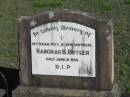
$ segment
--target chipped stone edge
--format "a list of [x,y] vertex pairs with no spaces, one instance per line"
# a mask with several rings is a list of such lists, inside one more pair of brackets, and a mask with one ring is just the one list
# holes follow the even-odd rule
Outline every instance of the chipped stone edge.
[[28,20],[32,18],[32,16],[21,16],[17,19],[18,23],[21,23],[23,19],[24,20]]
[[64,9],[61,9],[57,10],[52,10],[44,11],[40,13],[38,13],[32,16],[22,16],[19,18],[18,19],[19,23],[20,22],[23,20],[28,20],[32,18],[38,17],[45,14],[48,14],[48,16],[50,19],[54,17],[55,15],[55,13],[61,12],[65,12],[78,14],[89,17],[89,18],[97,21],[99,22],[103,21],[102,22],[108,23],[112,21],[112,18],[108,17],[109,18],[101,18],[100,16],[93,13],[82,11],[78,10]]
[[106,20],[108,21],[106,22],[109,27],[111,27],[111,33],[112,31],[111,36],[112,37],[108,37],[108,39],[111,38],[112,42],[111,40],[112,45],[112,49],[111,47],[112,53],[112,62],[111,60],[112,64],[111,62],[112,66],[111,70],[112,70],[111,83],[115,84],[114,83],[114,67],[115,69],[114,64],[114,42],[113,29],[113,20],[112,19],[108,19],[110,20]]
[[113,32],[114,34],[113,30],[113,26],[112,22],[113,24],[113,20],[111,20],[108,22],[108,26],[109,24],[112,28],[111,31],[112,29],[112,74],[111,78],[112,76],[111,80],[112,78],[111,82],[114,83],[114,68],[115,70],[114,63],[114,36]]

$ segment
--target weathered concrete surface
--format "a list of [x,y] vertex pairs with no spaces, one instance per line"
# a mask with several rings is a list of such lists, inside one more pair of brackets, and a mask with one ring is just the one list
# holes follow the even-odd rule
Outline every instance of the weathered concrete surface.
[[5,90],[1,89],[0,90],[0,97],[3,97],[5,93]]
[[120,97],[120,90],[117,84],[115,84],[112,90],[113,91],[97,91],[85,90],[81,90],[67,89],[51,88],[47,88],[32,86],[18,86],[16,90],[13,91],[13,96],[11,97]]

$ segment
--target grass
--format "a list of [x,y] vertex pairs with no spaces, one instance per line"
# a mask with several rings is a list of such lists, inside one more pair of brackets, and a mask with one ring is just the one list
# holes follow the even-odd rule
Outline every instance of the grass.
[[113,7],[111,3],[104,3],[103,5],[103,9],[106,11],[112,11]]
[[45,0],[47,1],[43,0],[35,0],[34,5],[34,7],[42,8],[45,7],[55,7],[62,6],[63,5],[65,0]]
[[127,0],[127,4],[130,4],[130,0]]
[[33,2],[33,7],[38,11],[43,11],[43,9],[48,9],[51,8],[49,9],[53,8],[55,9],[55,8],[63,6],[65,0],[35,0],[34,4]]
[[1,4],[0,9],[0,66],[3,67],[10,68],[14,68],[18,69],[19,68],[18,63],[19,65],[18,50],[18,35],[17,30],[16,19],[20,16],[29,15],[33,15],[42,12],[46,10],[63,9],[71,9],[80,10],[88,12],[94,13],[97,15],[104,17],[112,17],[113,19],[114,29],[114,33],[115,53],[115,57],[116,77],[116,81],[118,82],[126,88],[129,93],[130,91],[130,42],[129,44],[130,38],[130,0],[128,0],[125,4],[124,0],[120,0],[120,3],[116,0],[68,0],[21,0],[0,0]]

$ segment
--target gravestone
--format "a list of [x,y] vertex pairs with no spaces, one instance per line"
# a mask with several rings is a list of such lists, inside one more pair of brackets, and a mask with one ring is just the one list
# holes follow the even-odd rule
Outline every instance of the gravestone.
[[[112,20],[105,20],[88,13],[79,12],[75,11],[63,10],[61,11],[51,11],[45,12],[35,16],[28,16],[20,17],[18,21],[19,40],[20,66],[20,83],[22,87],[32,87],[35,91],[35,87],[52,88],[52,93],[54,88],[66,89],[95,90],[112,90],[113,86],[114,76],[114,58],[113,45],[113,41]],[[96,95],[92,97],[97,97]],[[38,96],[43,97],[45,96]],[[18,96],[13,96],[16,97]]]

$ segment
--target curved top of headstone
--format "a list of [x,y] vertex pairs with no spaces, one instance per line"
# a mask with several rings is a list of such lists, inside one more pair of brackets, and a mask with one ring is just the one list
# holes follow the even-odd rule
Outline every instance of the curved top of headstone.
[[30,27],[34,28],[32,27],[36,26],[41,25],[41,24],[51,22],[66,21],[71,22],[71,21],[79,23],[84,25],[87,26],[93,27],[95,25],[100,22],[101,24],[101,22],[106,24],[107,23],[108,25],[112,25],[112,20],[111,18],[107,18],[101,17],[97,15],[91,13],[80,11],[66,9],[62,10],[57,10],[47,11],[31,16],[22,16],[19,18],[18,19],[19,24],[22,20],[32,20],[30,24]]

